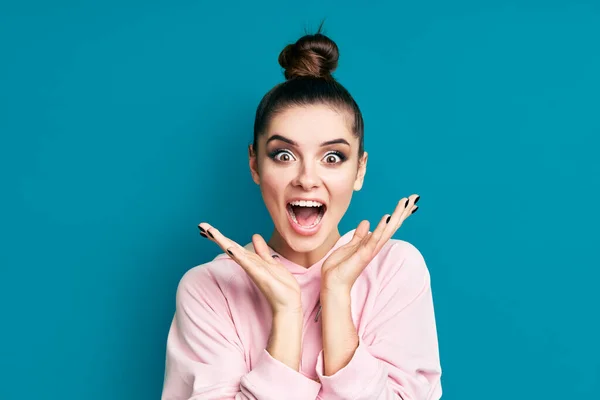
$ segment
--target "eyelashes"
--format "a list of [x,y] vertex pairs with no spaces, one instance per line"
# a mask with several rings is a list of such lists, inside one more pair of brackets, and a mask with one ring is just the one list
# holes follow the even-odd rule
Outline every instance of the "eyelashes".
[[339,163],[341,163],[347,160],[347,157],[342,152],[338,151],[332,151],[327,153],[326,152],[325,158],[326,158],[332,155],[338,156],[340,160]]
[[[285,153],[289,154],[290,156],[291,157],[292,157],[291,153],[287,150],[281,149],[274,149],[274,150],[270,152],[267,154],[269,158],[274,159],[280,154]],[[277,159],[276,161],[278,161]]]
[[[295,158],[289,150],[285,149],[278,148],[273,150],[267,154],[269,158],[273,159],[274,161],[279,162],[286,163],[295,160]],[[333,150],[326,153],[323,158],[326,164],[334,165],[343,163],[347,160],[347,156],[343,153],[337,150]],[[283,154],[287,154],[290,158],[290,160],[282,160],[277,158],[278,156]],[[338,157],[338,160],[334,162],[327,162],[328,158],[332,156]]]

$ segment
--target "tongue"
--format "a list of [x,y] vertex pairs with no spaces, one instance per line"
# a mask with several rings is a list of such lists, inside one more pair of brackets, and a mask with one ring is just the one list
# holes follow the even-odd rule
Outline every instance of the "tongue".
[[320,208],[316,207],[312,207],[292,206],[293,208],[294,214],[298,223],[303,226],[311,226],[316,220],[319,214]]

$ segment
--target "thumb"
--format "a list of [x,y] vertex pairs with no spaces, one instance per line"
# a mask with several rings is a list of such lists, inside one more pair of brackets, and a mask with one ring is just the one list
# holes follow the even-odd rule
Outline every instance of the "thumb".
[[356,244],[363,240],[364,238],[368,233],[370,224],[368,220],[364,220],[359,223],[359,224],[355,231],[351,241],[348,243],[348,247]]
[[262,237],[262,236],[258,234],[254,234],[252,237],[252,241],[256,254],[260,256],[264,260],[271,263],[273,260],[270,254],[268,245]]

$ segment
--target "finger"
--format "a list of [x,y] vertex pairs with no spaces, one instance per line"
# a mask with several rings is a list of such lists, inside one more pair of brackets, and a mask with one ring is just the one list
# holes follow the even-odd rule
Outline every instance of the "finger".
[[213,241],[226,253],[227,249],[232,247],[237,249],[243,247],[238,244],[225,236],[217,229],[207,223],[202,223],[198,226],[206,232],[207,237]]
[[398,202],[393,212],[388,221],[387,226],[385,230],[385,234],[390,237],[394,235],[393,234],[399,227],[403,220],[403,214],[406,209],[410,203],[410,199],[408,197],[404,197]]
[[252,237],[252,241],[256,254],[262,258],[265,261],[273,264],[274,260],[270,253],[269,248],[262,236],[258,234],[254,234]]
[[418,199],[418,195],[411,195],[411,196],[402,198],[397,204],[395,209],[391,216],[386,219],[386,224],[380,237],[379,237],[375,247],[374,252],[378,252],[381,248],[395,233],[409,214],[409,211],[414,203],[414,199]]
[[[340,273],[344,276],[349,276],[351,281],[355,281],[371,261],[375,253],[362,243],[347,258],[348,262],[343,263],[340,269]],[[363,239],[366,243],[370,240],[373,234],[370,233]]]
[[255,263],[250,262],[249,257],[250,253],[245,250],[245,249],[234,246],[230,246],[225,250],[230,256],[248,275],[254,282],[258,282],[257,278],[261,272],[261,268],[256,268]]
[[209,238],[219,245],[248,275],[258,286],[260,281],[264,279],[265,274],[269,273],[264,268],[260,268],[260,265],[265,265],[252,258],[260,258],[257,254],[250,252],[242,246],[221,234],[219,230],[206,223],[203,223],[199,226],[204,229]]
[[276,260],[270,253],[269,247],[261,235],[255,233],[252,237],[252,241],[255,252],[246,251],[244,255],[245,259],[240,259],[238,262],[246,271],[251,278],[257,285],[261,286],[261,281],[265,281],[280,278],[283,269],[287,273],[289,273],[277,258]]
[[198,227],[200,231],[200,235],[205,238],[208,238],[208,234],[207,236],[205,228],[200,225],[202,224],[199,224]]
[[416,194],[412,194],[414,195],[409,196],[407,205],[403,211],[402,216],[395,226],[395,232],[407,218],[414,213],[418,207],[419,206],[415,206],[416,202],[420,199],[420,196]]
[[[229,246],[224,249],[229,256],[238,264],[257,285],[264,278],[266,271],[264,267],[265,264],[259,255],[247,250],[247,249],[230,240],[231,246]],[[215,235],[215,240],[219,240],[220,233],[216,232],[213,227],[210,231]]]
[[388,225],[387,221],[391,216],[386,213],[380,221],[375,230],[370,236],[368,241],[364,245],[369,253],[373,252],[377,247],[378,243],[382,240],[385,230]]
[[363,240],[369,233],[370,222],[368,220],[364,220],[359,223],[359,224],[354,234],[353,240],[353,242],[355,237],[357,242]]
[[416,203],[420,200],[420,195],[414,195],[416,196],[413,201],[413,206],[414,206],[412,211],[410,212],[413,213],[414,213],[418,207],[417,205],[416,207]]
[[359,223],[358,227],[354,231],[352,239],[350,241],[334,251],[327,259],[328,263],[337,265],[352,256],[356,251],[356,250],[361,244],[365,237],[367,237],[369,233],[369,221],[364,220]]
[[370,224],[368,220],[364,220],[359,223],[359,224],[356,229],[350,242],[349,242],[343,247],[350,247],[356,245],[362,241],[368,233],[369,231],[369,226]]

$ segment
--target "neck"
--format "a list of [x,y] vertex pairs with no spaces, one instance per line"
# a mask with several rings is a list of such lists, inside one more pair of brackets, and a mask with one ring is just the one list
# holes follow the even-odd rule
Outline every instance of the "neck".
[[274,250],[290,261],[303,267],[308,268],[316,263],[324,257],[333,247],[341,237],[337,226],[328,236],[322,244],[313,250],[306,252],[299,252],[291,248],[276,229],[273,232],[267,244]]

